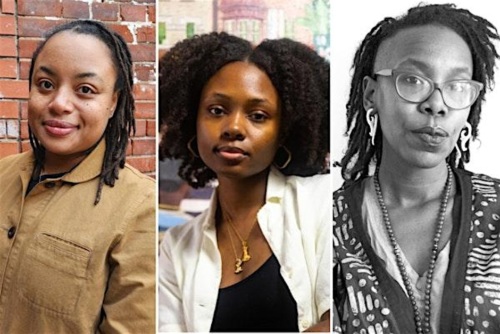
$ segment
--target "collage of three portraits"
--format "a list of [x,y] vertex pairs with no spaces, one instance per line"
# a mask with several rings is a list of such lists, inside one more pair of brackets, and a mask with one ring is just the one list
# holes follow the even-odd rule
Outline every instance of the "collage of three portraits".
[[500,51],[500,16],[489,1],[359,0],[0,0],[0,333],[319,332],[357,334],[500,334],[500,131],[500,89],[496,88]]

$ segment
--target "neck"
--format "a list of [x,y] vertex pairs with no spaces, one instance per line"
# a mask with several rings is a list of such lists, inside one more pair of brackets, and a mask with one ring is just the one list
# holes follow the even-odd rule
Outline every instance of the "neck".
[[82,161],[88,155],[84,154],[78,154],[67,156],[63,156],[54,154],[50,152],[46,151],[45,155],[45,159],[43,167],[42,174],[53,174],[62,173],[66,172],[70,170]]
[[[244,221],[248,218],[255,217],[258,211],[265,202],[265,198],[267,182],[267,178],[269,171],[268,169],[251,177],[242,179],[228,178],[223,177],[218,179],[219,183],[218,192],[217,192],[219,204],[223,214],[229,214],[233,219],[233,221]],[[233,217],[239,217],[236,219]]]
[[406,206],[431,200],[440,197],[448,174],[447,165],[445,161],[438,165],[431,168],[422,168],[413,166],[388,163],[382,159],[379,169],[379,179],[383,192],[385,200],[388,205]]

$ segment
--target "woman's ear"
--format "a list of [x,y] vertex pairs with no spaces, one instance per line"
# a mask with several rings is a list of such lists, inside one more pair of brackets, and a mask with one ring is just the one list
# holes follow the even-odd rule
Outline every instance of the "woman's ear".
[[363,105],[365,110],[367,110],[371,108],[375,108],[375,103],[374,98],[376,90],[376,80],[366,75],[363,79]]
[[109,113],[109,117],[107,118],[111,119],[112,118],[114,114],[116,109],[120,91],[115,91],[112,98],[112,103],[109,109],[108,108]]

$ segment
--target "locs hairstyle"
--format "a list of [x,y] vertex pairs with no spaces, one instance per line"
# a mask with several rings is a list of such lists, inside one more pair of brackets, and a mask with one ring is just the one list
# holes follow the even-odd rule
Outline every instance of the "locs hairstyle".
[[[100,201],[103,185],[114,186],[115,180],[118,179],[119,169],[124,167],[125,163],[126,151],[129,135],[135,133],[134,100],[132,92],[133,80],[131,55],[126,43],[121,36],[110,30],[104,25],[99,22],[90,20],[76,20],[57,26],[48,32],[33,54],[29,75],[29,84],[31,90],[32,76],[36,59],[48,40],[60,32],[69,31],[79,34],[94,36],[105,44],[109,49],[117,75],[117,79],[114,88],[119,94],[116,108],[112,117],[108,122],[104,135],[107,144],[98,187],[94,204],[97,205]],[[45,158],[45,150],[30,129],[29,133],[31,145],[34,151],[37,164],[35,172],[39,174]]]
[[[471,52],[473,61],[473,74],[472,79],[481,82],[491,90],[493,83],[495,61],[499,56],[492,40],[498,40],[499,36],[496,28],[488,21],[464,9],[458,9],[452,4],[418,6],[410,9],[405,15],[397,18],[386,18],[378,23],[365,37],[356,53],[352,67],[354,71],[348,103],[346,104],[347,114],[347,129],[345,134],[349,136],[347,152],[341,160],[342,176],[346,181],[351,182],[368,175],[369,165],[374,157],[379,164],[382,152],[382,139],[379,129],[376,134],[374,147],[370,145],[369,128],[365,121],[366,112],[363,106],[363,78],[367,76],[374,77],[374,63],[380,44],[400,31],[410,27],[429,25],[438,25],[446,27],[454,31],[465,40]],[[482,90],[478,98],[471,108],[468,120],[472,127],[472,133],[474,140],[477,136],[482,104],[484,100],[485,90]],[[462,156],[457,167],[464,168],[464,162],[469,162],[470,156],[469,150],[461,152]],[[449,163],[454,162],[456,157],[456,149],[446,158]]]
[[[325,171],[327,155],[329,151],[329,63],[306,45],[288,39],[266,40],[254,48],[247,40],[224,33],[214,32],[178,42],[160,61],[160,81],[159,104],[162,138],[160,146],[160,157],[178,159],[182,160],[179,175],[193,187],[201,187],[216,177],[215,173],[207,167],[201,159],[188,150],[188,143],[196,134],[196,122],[201,91],[210,78],[223,66],[233,61],[244,61],[254,64],[267,74],[279,94],[281,113],[281,121],[279,137],[280,144],[286,147],[291,153],[292,159],[290,163],[282,172],[288,175],[313,175]],[[274,160],[280,165],[288,158],[279,148]],[[192,147],[196,149],[196,141],[193,139]]]

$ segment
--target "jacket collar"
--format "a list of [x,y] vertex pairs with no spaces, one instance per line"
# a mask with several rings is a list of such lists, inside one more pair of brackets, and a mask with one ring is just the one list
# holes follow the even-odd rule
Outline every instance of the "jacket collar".
[[[259,222],[264,218],[262,212],[270,211],[276,214],[271,215],[281,217],[281,206],[283,197],[285,192],[286,178],[282,173],[278,171],[275,167],[271,166],[267,181],[266,192],[266,201],[263,207],[260,209],[258,214]],[[206,229],[215,226],[215,216],[218,205],[218,201],[217,194],[218,188],[213,192],[208,209],[207,216],[203,223],[203,228]]]
[[104,139],[99,142],[99,143],[86,158],[82,161],[72,170],[68,173],[63,176],[62,179],[63,181],[71,183],[79,183],[88,181],[100,175],[106,149],[106,144]]

